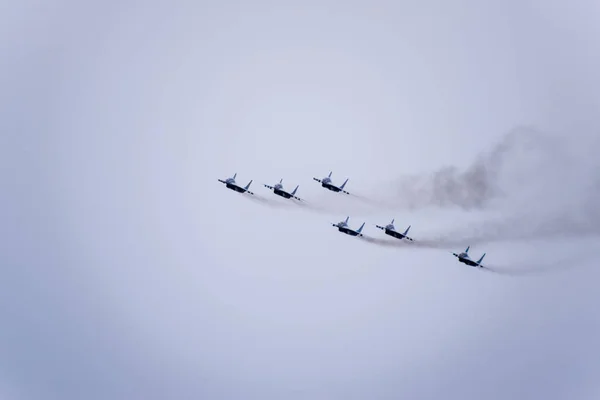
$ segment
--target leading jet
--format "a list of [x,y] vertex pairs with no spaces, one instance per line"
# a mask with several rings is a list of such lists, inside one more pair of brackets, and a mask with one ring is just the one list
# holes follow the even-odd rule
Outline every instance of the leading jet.
[[302,201],[303,200],[295,195],[298,189],[299,185],[297,185],[295,189],[290,193],[284,190],[283,187],[282,182],[283,178],[278,183],[273,186],[272,186],[265,184],[263,185],[269,189],[273,190],[274,194],[278,195],[287,199],[293,198],[297,200]]
[[228,178],[224,180],[218,179],[218,181],[225,184],[227,188],[228,188],[237,192],[242,193],[248,193],[252,195],[254,195],[254,193],[248,190],[252,182],[252,180],[244,187],[239,186],[235,181],[235,179],[237,175],[237,173],[235,173],[232,178]]
[[359,229],[355,230],[352,229],[348,227],[349,215],[345,220],[338,223],[332,223],[332,226],[337,227],[339,231],[340,232],[353,236],[364,236],[361,232],[365,224],[363,221],[363,223]]
[[384,227],[385,226],[376,225],[377,228],[384,230],[385,234],[389,235],[398,239],[405,239],[409,241],[414,241],[414,239],[407,236],[408,232],[411,227],[409,224],[409,226],[403,233],[396,231],[396,230],[394,226],[394,219],[392,219],[392,220],[389,224]]
[[342,185],[338,187],[338,186],[334,185],[331,180],[332,171],[331,171],[328,176],[321,179],[315,178],[312,179],[320,183],[321,183],[322,187],[323,187],[331,191],[337,192],[341,192],[347,194],[351,194],[343,189],[348,181],[348,179],[346,179]]
[[471,259],[468,253],[470,246],[468,246],[465,251],[459,254],[453,253],[452,254],[459,259],[458,260],[458,261],[465,264],[473,267],[486,268],[486,267],[481,264],[481,263],[484,258],[486,254],[485,252],[478,261],[475,261]]

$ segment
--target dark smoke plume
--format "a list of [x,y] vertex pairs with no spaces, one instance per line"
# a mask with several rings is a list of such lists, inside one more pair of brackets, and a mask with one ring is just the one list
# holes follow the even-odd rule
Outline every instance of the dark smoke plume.
[[546,164],[559,161],[556,158],[559,148],[555,141],[532,129],[521,128],[510,131],[494,148],[476,157],[472,165],[463,171],[451,165],[443,167],[433,173],[401,177],[395,184],[397,188],[398,205],[405,208],[414,209],[433,206],[442,207],[457,207],[466,210],[486,208],[493,199],[509,195],[511,189],[506,185],[512,183],[523,183],[524,174],[532,178],[544,168]]
[[395,184],[398,189],[392,196],[398,209],[413,210],[435,207],[461,209],[465,211],[493,211],[496,215],[495,220],[482,220],[436,238],[434,242],[453,243],[459,239],[474,243],[503,240],[532,239],[544,237],[564,237],[600,235],[600,157],[597,142],[551,137],[532,129],[520,128],[512,131],[488,152],[478,155],[471,166],[462,171],[454,167],[445,167],[429,174],[400,177]]
[[[384,188],[396,187],[394,192],[377,196],[354,193],[349,196],[332,196],[328,193],[305,202],[285,204],[262,198],[254,199],[268,206],[278,207],[295,206],[311,212],[342,215],[359,214],[365,215],[386,210],[403,211],[436,208],[468,212],[478,211],[482,215],[474,222],[467,222],[468,218],[457,217],[454,231],[419,237],[412,247],[445,248],[501,241],[532,240],[549,237],[580,237],[600,234],[600,150],[597,143],[587,143],[581,139],[551,137],[533,129],[519,128],[512,131],[490,150],[474,157],[473,163],[463,171],[449,165],[431,173],[400,177]],[[406,243],[370,238],[371,243],[386,247],[404,247]]]

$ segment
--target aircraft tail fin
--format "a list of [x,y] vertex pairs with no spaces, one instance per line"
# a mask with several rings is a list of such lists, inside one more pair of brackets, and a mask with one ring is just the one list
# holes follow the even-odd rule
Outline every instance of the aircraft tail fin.
[[299,187],[299,185],[297,185],[295,189],[292,191],[291,195],[294,196],[295,196],[296,193]]
[[234,173],[233,177],[231,178],[235,180],[237,175],[237,173]]
[[390,224],[393,225],[394,224],[395,218],[391,220]]
[[279,183],[282,184],[283,179],[281,178]]
[[330,179],[332,175],[332,172],[331,170],[328,176]]
[[484,258],[486,254],[485,252],[477,262],[477,264],[481,264],[481,263]]
[[468,252],[470,248],[470,246],[468,246],[465,251],[465,253],[469,253]]
[[347,224],[349,220],[349,216],[348,215],[345,221],[346,225]]
[[404,235],[407,235],[411,227],[411,225],[409,225],[409,227],[405,230]]
[[357,231],[359,233],[361,233],[362,229],[364,228],[365,222],[363,222],[363,223]]
[[253,181],[252,179],[245,187],[245,190],[248,190],[250,186]]
[[346,179],[342,185],[341,184],[340,189],[344,189],[345,186],[349,179]]

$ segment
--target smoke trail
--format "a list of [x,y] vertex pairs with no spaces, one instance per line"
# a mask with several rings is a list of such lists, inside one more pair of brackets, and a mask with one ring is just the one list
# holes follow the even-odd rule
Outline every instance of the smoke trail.
[[350,193],[350,198],[354,199],[377,210],[379,212],[382,210],[386,210],[390,211],[395,210],[399,207],[392,202],[386,201],[382,199],[376,199],[360,194],[354,193]]
[[444,208],[458,208],[468,212],[476,210],[491,210],[501,217],[494,221],[482,220],[434,240],[449,244],[461,240],[484,242],[503,240],[525,240],[546,237],[600,235],[600,164],[597,155],[600,151],[598,142],[565,140],[545,135],[532,129],[519,128],[512,131],[488,152],[478,156],[470,167],[463,171],[453,167],[445,167],[428,174],[401,177],[390,185],[397,188],[391,195],[397,209],[415,210],[433,207]]
[[281,202],[274,199],[270,199],[258,194],[253,194],[255,195],[246,196],[249,200],[265,206],[276,208],[286,208],[293,207],[293,205],[291,204]]
[[447,249],[453,246],[459,245],[462,246],[464,242],[462,241],[441,240],[433,239],[421,239],[410,242],[405,240],[395,239],[387,239],[377,238],[365,235],[359,238],[369,243],[383,247],[406,249]]
[[304,200],[300,201],[294,201],[293,203],[295,206],[300,208],[306,211],[321,213],[326,214],[333,214],[332,210],[325,206],[324,205],[313,202],[311,201]]
[[404,242],[397,239],[394,241],[390,239],[384,239],[376,238],[364,235],[364,236],[360,237],[360,239],[366,242],[380,246],[384,247],[403,248],[407,248],[408,245]]
[[[502,241],[528,240],[552,237],[581,237],[600,234],[600,169],[598,163],[596,144],[574,142],[580,148],[572,148],[573,141],[562,142],[532,129],[515,129],[489,151],[478,156],[470,167],[463,171],[453,167],[445,167],[430,174],[402,177],[386,187],[398,187],[391,199],[377,198],[356,193],[338,196],[325,193],[309,201],[282,203],[260,198],[255,200],[271,206],[278,207],[295,206],[310,212],[344,215],[381,213],[383,209],[393,210],[404,209],[414,210],[433,207],[446,208],[459,208],[466,212],[490,210],[496,214],[496,219],[485,216],[473,223],[465,223],[465,219],[459,218],[458,224],[464,224],[459,229],[434,236],[418,237],[412,247],[442,248]],[[371,239],[371,243],[386,247],[405,247],[403,242]],[[589,158],[582,154],[582,149],[589,151]],[[568,150],[576,150],[572,155]]]
[[265,206],[277,208],[299,208],[305,211],[326,214],[340,213],[338,209],[337,211],[332,207],[328,207],[324,204],[320,204],[310,201],[304,200],[300,201],[293,199],[287,199],[282,201],[278,199],[270,199],[256,193],[254,196],[249,196],[248,199]]
[[560,159],[560,144],[553,138],[548,137],[533,129],[519,128],[510,132],[495,146],[489,151],[477,156],[472,165],[463,171],[453,166],[447,166],[428,174],[403,176],[388,185],[397,188],[393,196],[396,207],[414,209],[434,206],[443,208],[456,207],[467,210],[486,208],[493,199],[510,195],[514,188],[507,187],[507,183],[521,183],[532,178]]
[[487,266],[482,270],[489,272],[500,275],[511,276],[520,276],[543,275],[556,271],[561,269],[556,268],[551,265],[547,268],[543,266],[537,266],[523,265],[523,266],[516,268],[514,266],[510,267]]
[[485,270],[501,275],[514,276],[520,276],[543,275],[556,272],[564,271],[575,268],[581,267],[583,261],[587,261],[596,256],[589,254],[572,254],[557,260],[540,263],[529,263],[525,264],[519,263],[511,264],[510,266],[494,265],[486,265]]
[[373,205],[369,206],[366,204],[360,204],[355,201],[357,197],[353,195],[326,193],[325,193],[312,197],[310,200],[304,199],[300,202],[294,202],[299,206],[304,207],[305,210],[320,213],[332,215],[338,215],[363,214],[361,215],[371,214],[375,211],[379,210],[380,213],[381,208],[374,208]]
[[[511,263],[510,265],[492,264],[488,264],[484,263],[484,267],[480,270],[502,275],[511,276],[520,276],[543,275],[555,272],[563,271],[581,266],[582,261],[588,260],[596,255],[584,254],[573,254],[551,261],[528,263]],[[440,249],[445,247],[445,243],[437,243],[434,241],[408,242],[402,240],[382,239],[364,236],[359,239],[361,239],[369,243],[385,247],[409,249]]]
[[594,214],[594,208],[597,212],[597,205],[592,205],[592,209],[582,206],[570,208],[560,211],[544,213],[531,210],[517,211],[511,216],[489,220],[481,220],[464,226],[452,232],[441,234],[436,237],[426,238],[430,241],[445,245],[454,245],[464,243],[470,245],[497,242],[515,242],[545,239],[564,239],[576,237],[580,238],[600,236],[600,218]]

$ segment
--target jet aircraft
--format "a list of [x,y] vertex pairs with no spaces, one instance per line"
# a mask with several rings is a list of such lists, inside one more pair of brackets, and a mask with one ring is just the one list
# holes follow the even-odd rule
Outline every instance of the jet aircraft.
[[225,184],[227,188],[228,188],[237,192],[242,193],[246,193],[246,192],[252,195],[254,195],[254,193],[248,190],[252,182],[252,180],[244,187],[239,186],[235,181],[235,179],[237,175],[237,173],[235,173],[232,178],[228,178],[224,180],[218,179],[218,181]]
[[484,258],[486,254],[485,252],[478,261],[475,261],[471,259],[468,253],[470,246],[468,246],[465,251],[459,254],[453,253],[452,254],[458,258],[458,261],[465,264],[473,267],[486,268],[486,267],[481,264],[481,263]]
[[303,200],[295,195],[298,189],[299,185],[297,185],[295,189],[290,193],[283,189],[282,180],[281,178],[280,182],[272,186],[265,184],[263,185],[269,189],[273,190],[274,194],[278,195],[287,199],[293,198],[297,200],[301,201]]
[[410,241],[414,241],[414,239],[407,236],[408,232],[411,227],[409,224],[409,226],[403,233],[396,231],[394,224],[394,219],[392,219],[392,220],[389,224],[384,227],[385,226],[376,225],[377,228],[384,230],[385,234],[389,235],[398,239],[406,239]]
[[333,184],[331,180],[332,171],[331,171],[328,176],[321,179],[315,178],[313,177],[314,180],[321,183],[322,187],[323,187],[331,191],[338,192],[342,192],[346,194],[351,194],[343,189],[348,181],[348,179],[346,179],[344,183],[340,186],[339,187]]
[[345,220],[340,222],[336,224],[332,222],[332,226],[337,227],[339,231],[340,232],[353,236],[364,236],[361,232],[365,224],[363,221],[363,223],[359,229],[355,230],[352,229],[348,227],[349,215]]

